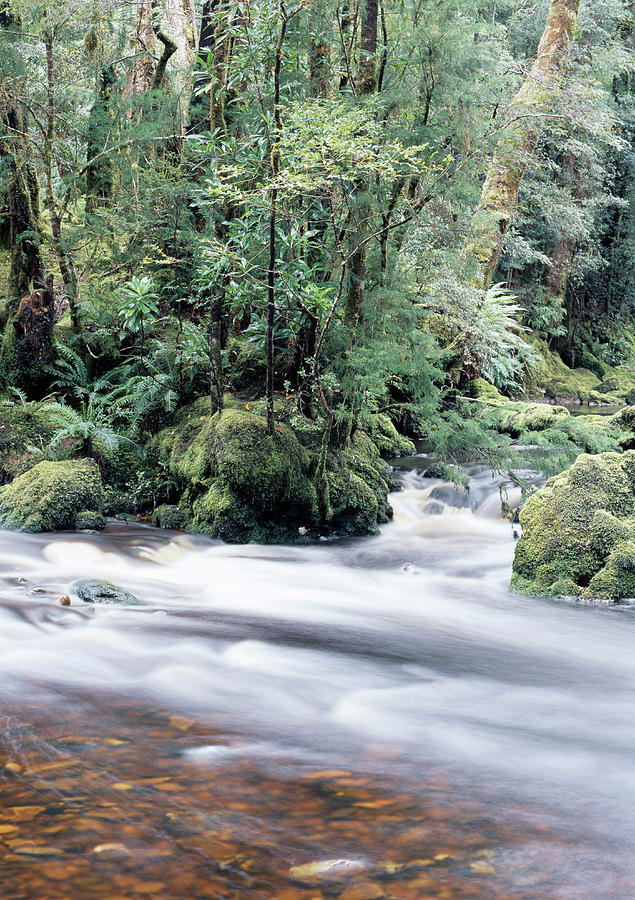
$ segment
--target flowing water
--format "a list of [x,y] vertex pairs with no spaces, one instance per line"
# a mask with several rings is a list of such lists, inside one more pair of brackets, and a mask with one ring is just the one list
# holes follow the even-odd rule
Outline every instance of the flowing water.
[[[516,596],[507,591],[514,546],[513,526],[500,519],[499,483],[486,469],[474,469],[469,494],[421,476],[415,470],[403,472],[404,491],[393,495],[395,518],[376,538],[289,547],[236,546],[114,522],[103,535],[68,534],[31,536],[4,532],[0,537],[0,688],[2,692],[0,763],[0,895],[5,900],[188,898],[343,900],[454,898],[630,898],[635,896],[635,617],[630,607],[592,607]],[[83,577],[108,578],[137,595],[143,605],[133,609],[57,603]]]

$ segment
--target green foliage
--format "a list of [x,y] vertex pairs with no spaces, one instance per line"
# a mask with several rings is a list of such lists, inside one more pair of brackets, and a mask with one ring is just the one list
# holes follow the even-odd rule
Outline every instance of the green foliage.
[[120,300],[118,311],[122,318],[124,328],[134,334],[148,332],[154,320],[159,315],[158,297],[153,280],[148,276],[139,277],[135,276],[122,287],[120,294]]

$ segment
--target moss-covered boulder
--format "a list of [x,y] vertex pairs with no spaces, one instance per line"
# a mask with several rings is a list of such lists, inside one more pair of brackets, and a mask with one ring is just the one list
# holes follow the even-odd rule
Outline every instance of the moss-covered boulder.
[[[286,542],[303,539],[312,534],[374,534],[391,513],[387,496],[392,487],[390,472],[375,442],[366,431],[358,429],[344,446],[323,451],[310,429],[299,434],[306,439],[306,446],[289,426],[279,421],[272,436],[268,434],[265,417],[235,404],[226,407],[222,413],[210,416],[201,400],[177,414],[174,426],[159,433],[149,449],[158,455],[182,485],[182,494],[179,506],[189,519],[191,529],[233,542]],[[390,420],[384,416],[372,425],[385,454],[412,452],[413,446],[407,439],[400,439]]]
[[101,511],[103,500],[103,489],[99,468],[92,459],[53,462],[40,462],[9,484],[0,489],[0,526],[34,533],[76,528],[77,516],[85,510]]
[[386,414],[378,413],[371,417],[368,426],[368,433],[377,449],[384,458],[394,458],[410,456],[415,453],[415,445],[410,439],[400,434],[392,421]]
[[97,531],[102,530],[105,526],[105,520],[102,514],[93,510],[84,510],[77,513],[75,520],[75,528],[78,530]]
[[177,506],[169,504],[163,504],[156,507],[153,513],[152,520],[152,524],[156,527],[171,530],[180,530],[184,529],[187,523],[186,517],[181,509]]
[[635,451],[628,451],[622,454],[580,455],[571,468],[549,480],[544,487],[529,498],[520,514],[523,534],[516,548],[511,587],[518,592],[614,601],[635,595]]
[[535,403],[515,402],[506,404],[500,408],[500,431],[517,437],[526,432],[547,430],[557,423],[570,417],[570,413],[565,407],[552,405],[545,403]]

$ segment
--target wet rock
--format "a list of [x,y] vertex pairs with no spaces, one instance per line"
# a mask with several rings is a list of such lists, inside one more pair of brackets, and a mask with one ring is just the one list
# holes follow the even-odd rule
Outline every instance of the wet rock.
[[380,900],[386,896],[384,889],[380,884],[376,882],[364,881],[346,888],[343,893],[339,896],[339,900]]
[[635,450],[620,454],[580,455],[571,468],[549,480],[544,487],[529,498],[518,517],[524,533],[516,547],[511,587],[521,593],[579,597],[585,600],[614,601],[635,596]]
[[69,596],[68,595],[64,595],[60,597],[58,601],[60,605],[65,606],[70,606],[71,604],[71,600]]
[[329,860],[317,861],[289,868],[289,879],[311,885],[319,885],[325,883],[340,883],[367,870],[367,865],[362,862],[345,859],[333,859]]
[[133,595],[114,584],[108,581],[87,579],[75,583],[72,587],[73,593],[81,600],[86,603],[101,604],[110,604],[131,606],[139,605],[139,601]]

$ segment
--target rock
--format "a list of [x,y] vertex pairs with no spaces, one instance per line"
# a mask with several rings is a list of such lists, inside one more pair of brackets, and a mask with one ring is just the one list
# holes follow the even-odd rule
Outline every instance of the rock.
[[511,586],[517,592],[609,601],[635,597],[635,451],[627,451],[623,454],[611,453],[579,456],[571,468],[549,480],[544,487],[529,498],[518,517],[524,532],[516,547]]
[[[191,517],[190,529],[232,542],[292,542],[302,540],[310,533],[358,535],[378,533],[378,524],[388,521],[391,511],[387,498],[392,487],[389,469],[368,433],[359,428],[343,446],[321,448],[314,424],[306,420],[306,429],[294,431],[284,423],[277,423],[273,436],[267,433],[266,417],[236,406],[236,401],[228,401],[223,413],[212,416],[206,414],[209,406],[200,401],[180,411],[173,427],[161,431],[151,443],[150,452],[158,454],[175,476],[187,485],[180,503],[181,510]],[[380,422],[383,437],[393,442],[390,449],[396,452],[392,422]],[[409,442],[400,446],[403,452],[412,448]]]
[[58,601],[60,605],[65,606],[70,606],[71,604],[71,600],[69,596],[68,595],[64,595],[60,597]]
[[185,528],[186,522],[186,518],[180,507],[173,505],[164,504],[155,508],[152,518],[152,524],[157,527],[172,530],[181,530]]
[[345,859],[330,859],[332,860],[317,861],[289,868],[289,879],[311,885],[319,885],[325,883],[340,883],[366,870],[367,866],[362,862]]
[[385,890],[378,882],[364,881],[346,888],[339,896],[338,900],[380,900],[386,896]]
[[88,579],[76,582],[72,586],[72,592],[81,600],[86,603],[101,604],[127,605],[128,606],[139,605],[139,601],[132,595],[109,581]]
[[87,531],[101,531],[105,526],[105,519],[99,512],[92,510],[83,510],[77,514],[75,521],[75,526],[76,530]]
[[56,462],[40,462],[9,484],[0,489],[0,527],[19,529],[31,533],[71,529],[75,527],[77,515],[84,510],[100,510],[103,502],[103,491],[100,471],[94,460],[84,459]]

